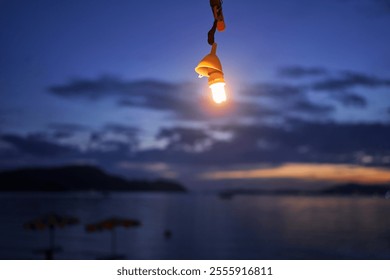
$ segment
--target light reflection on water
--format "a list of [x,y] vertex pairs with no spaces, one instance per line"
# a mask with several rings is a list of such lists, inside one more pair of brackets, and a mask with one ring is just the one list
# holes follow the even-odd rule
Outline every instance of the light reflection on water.
[[[281,258],[361,258],[365,259],[390,258],[390,201],[379,198],[333,197],[274,197],[264,198],[242,197],[237,199],[237,206],[236,211],[245,222],[246,226],[257,232],[259,239],[264,241],[269,240],[271,244],[277,243],[285,250],[290,250]],[[257,218],[253,213],[258,213]]]
[[[56,234],[56,243],[63,247],[63,251],[54,256],[59,259],[88,259],[105,258],[110,252],[110,232],[86,233],[83,225],[114,216],[141,220],[143,225],[139,228],[117,229],[117,251],[130,259],[390,259],[390,201],[383,198],[334,197],[252,196],[237,196],[230,200],[222,200],[214,195],[138,194],[113,194],[107,197],[97,195],[1,194],[0,199],[0,220],[0,259],[39,259],[44,257],[35,250],[48,247],[48,232],[25,231],[22,227],[23,223],[51,212],[79,217],[81,225],[58,230]],[[163,236],[166,229],[172,231],[172,237],[168,239]]]

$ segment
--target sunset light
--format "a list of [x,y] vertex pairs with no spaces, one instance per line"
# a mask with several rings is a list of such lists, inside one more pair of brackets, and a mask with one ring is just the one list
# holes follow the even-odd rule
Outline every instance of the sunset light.
[[354,165],[340,164],[307,164],[289,163],[277,167],[254,169],[242,170],[220,171],[207,173],[202,175],[202,178],[210,180],[232,180],[255,179],[293,179],[307,181],[322,181],[344,183],[359,183],[382,184],[390,182],[390,170],[384,168],[366,167]]

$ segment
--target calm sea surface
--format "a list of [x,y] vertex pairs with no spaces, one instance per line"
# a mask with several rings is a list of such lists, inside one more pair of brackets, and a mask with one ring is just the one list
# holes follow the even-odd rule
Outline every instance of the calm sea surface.
[[[57,230],[55,234],[55,243],[63,249],[53,256],[57,259],[90,259],[109,258],[112,249],[111,244],[112,232],[108,231],[89,233],[85,231],[85,224],[97,222],[110,217],[119,217],[137,219],[143,223],[139,228],[116,228],[116,254],[129,259],[390,259],[390,200],[382,198],[329,197],[257,196],[239,196],[226,200],[213,195],[187,194],[114,194],[107,196],[95,194],[0,194],[0,259],[40,259],[45,258],[41,251],[49,246],[49,232],[25,230],[22,224],[36,218],[51,213],[74,216],[80,219],[81,224]],[[166,230],[171,232],[170,236],[163,235]]]

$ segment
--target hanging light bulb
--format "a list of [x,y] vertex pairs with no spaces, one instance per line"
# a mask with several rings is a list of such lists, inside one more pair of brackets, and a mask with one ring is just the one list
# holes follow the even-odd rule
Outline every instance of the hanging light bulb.
[[212,93],[212,97],[215,103],[219,104],[224,102],[228,99],[227,98],[225,90],[225,83],[223,82],[220,82],[212,84],[208,87],[210,87]]
[[227,96],[226,96],[224,75],[222,70],[222,66],[219,59],[216,54],[217,45],[218,44],[214,43],[211,50],[210,54],[206,55],[201,61],[195,69],[195,70],[199,75],[199,77],[208,77],[208,83],[212,93],[212,97],[215,103],[219,104],[227,101]]

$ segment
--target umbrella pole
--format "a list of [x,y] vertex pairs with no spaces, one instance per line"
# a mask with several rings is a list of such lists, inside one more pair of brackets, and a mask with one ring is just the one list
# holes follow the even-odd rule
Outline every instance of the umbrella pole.
[[55,228],[53,227],[49,227],[49,249],[47,250],[45,250],[45,258],[46,260],[50,260],[54,259],[54,255],[55,241]]
[[50,250],[54,251],[55,245],[55,229],[54,227],[50,227]]
[[116,254],[116,233],[115,228],[112,229],[111,238],[111,250],[112,256],[115,256]]

